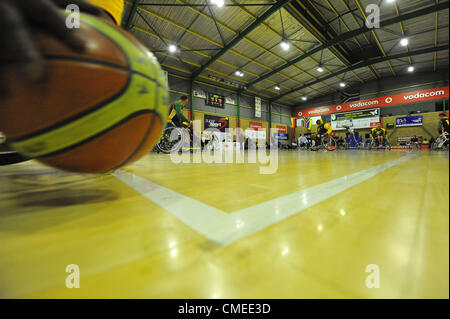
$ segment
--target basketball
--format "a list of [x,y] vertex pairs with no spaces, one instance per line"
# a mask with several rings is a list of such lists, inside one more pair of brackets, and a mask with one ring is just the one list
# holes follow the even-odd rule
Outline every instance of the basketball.
[[23,79],[13,58],[2,70],[8,80],[8,96],[0,98],[0,126],[8,141],[15,150],[23,155],[54,167],[70,171],[92,173],[107,172],[136,161],[151,150],[159,138],[167,116],[168,90],[164,75],[154,55],[128,33],[113,25],[88,15],[81,15],[81,28],[82,36],[89,40],[86,51],[80,54],[72,51],[61,43],[37,31],[34,39],[42,52],[48,66],[49,73],[44,81],[37,83],[29,83]]

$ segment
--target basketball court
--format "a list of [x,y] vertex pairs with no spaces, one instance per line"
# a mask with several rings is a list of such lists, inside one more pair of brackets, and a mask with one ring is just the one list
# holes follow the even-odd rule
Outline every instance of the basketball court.
[[[126,0],[120,32],[91,18],[84,18],[98,40],[119,43],[114,58],[125,66],[102,61],[99,66],[131,73],[127,84],[134,95],[123,93],[122,108],[114,109],[113,87],[102,86],[112,105],[63,119],[55,117],[49,129],[36,125],[40,110],[25,118],[18,130],[12,126],[22,110],[6,122],[0,150],[0,210],[0,299],[32,298],[271,299],[449,299],[449,163],[448,140],[437,129],[438,121],[448,115],[448,1],[381,0],[381,29],[364,29],[365,9],[372,1],[304,0],[217,1],[203,8],[205,1],[160,0],[158,5]],[[186,119],[196,121],[200,132],[217,127],[217,153],[232,161],[204,159],[204,145],[165,153],[159,147],[165,137],[166,113],[177,100]],[[239,143],[239,137],[225,140],[225,129],[242,129],[246,141],[257,140],[256,154]],[[152,54],[127,43],[126,31],[135,36]],[[144,96],[136,94],[155,94],[153,109],[144,108]],[[76,108],[84,90],[80,91],[64,109]],[[38,87],[28,94],[44,94],[50,87]],[[37,159],[14,159],[15,151]],[[377,125],[387,131],[378,143]],[[308,146],[301,147],[300,136],[307,136]],[[279,44],[290,38],[290,51]],[[63,86],[52,78],[54,89],[63,90]],[[176,42],[176,54],[166,47]],[[330,134],[319,131],[329,123]],[[67,143],[64,136],[70,136],[77,141]],[[185,95],[189,98],[189,104],[181,104]],[[407,38],[410,44],[398,44]]]

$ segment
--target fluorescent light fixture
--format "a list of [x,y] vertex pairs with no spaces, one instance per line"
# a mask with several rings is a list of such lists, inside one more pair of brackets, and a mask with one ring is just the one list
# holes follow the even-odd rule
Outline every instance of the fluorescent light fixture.
[[224,6],[225,2],[224,0],[211,0],[211,3],[216,5],[216,6],[220,8]]
[[401,45],[403,46],[407,46],[409,42],[408,38],[402,38],[400,42]]
[[324,70],[320,65],[317,69],[318,72],[322,73]]
[[173,53],[177,51],[177,46],[173,44],[170,44],[168,47],[169,52],[172,52]]
[[284,40],[280,43],[280,45],[283,49],[283,50],[287,51],[290,47],[290,45],[288,41]]
[[412,66],[409,66],[407,70],[409,71],[407,72],[412,72],[416,69]]

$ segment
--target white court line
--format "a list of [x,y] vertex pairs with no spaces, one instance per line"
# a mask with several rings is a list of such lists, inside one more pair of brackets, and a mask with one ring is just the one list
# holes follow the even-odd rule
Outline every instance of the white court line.
[[234,212],[230,214],[161,186],[131,173],[118,169],[113,175],[150,200],[163,208],[188,226],[215,243],[226,246],[266,228],[336,195],[385,171],[390,168],[414,157],[416,155],[408,155],[392,161],[382,164],[305,189]]

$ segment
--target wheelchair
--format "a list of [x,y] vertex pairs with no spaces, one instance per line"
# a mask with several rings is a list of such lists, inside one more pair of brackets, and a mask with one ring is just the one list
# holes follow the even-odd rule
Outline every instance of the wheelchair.
[[[155,149],[157,153],[161,153],[168,154],[174,152],[179,152],[183,150],[183,148],[191,148],[193,141],[193,131],[188,122],[183,122],[180,127],[176,125],[173,121],[169,119],[166,127],[163,132],[162,136],[157,144]],[[219,140],[215,134],[211,134],[209,140],[201,139],[201,144],[203,148],[212,150],[217,148],[220,143]]]
[[384,140],[382,145],[379,145],[378,139],[372,139],[368,147],[368,150],[384,148],[383,149],[391,150],[391,145],[389,140],[387,136],[384,136]]
[[322,150],[329,151],[333,151],[337,150],[337,143],[336,139],[329,135],[325,135],[320,137],[320,141],[319,145],[310,148],[314,151]]
[[449,147],[450,135],[448,132],[444,132],[433,142],[431,146],[431,150],[449,150]]

